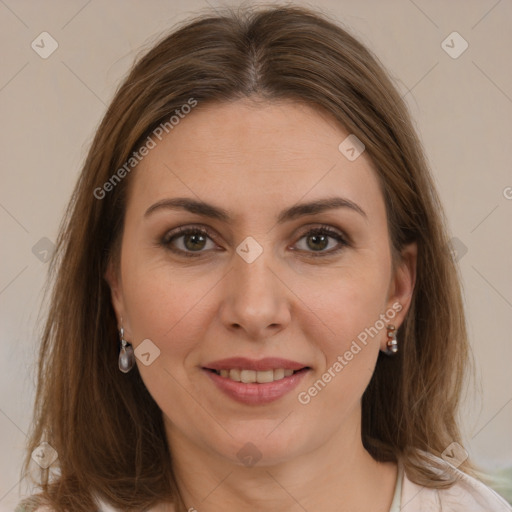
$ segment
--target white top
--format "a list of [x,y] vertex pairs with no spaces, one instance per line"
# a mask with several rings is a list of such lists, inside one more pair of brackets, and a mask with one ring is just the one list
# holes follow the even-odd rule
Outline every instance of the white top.
[[399,460],[398,465],[398,469],[397,480],[394,494],[391,506],[390,507],[389,512],[400,512],[403,476],[404,471],[403,470],[403,466]]
[[[493,490],[478,480],[464,473],[444,460],[429,454],[429,457],[444,466],[445,470],[457,476],[457,482],[447,489],[438,489],[425,487],[410,481],[403,469],[402,463],[398,463],[398,469],[397,482],[392,503],[389,512],[512,512],[512,506],[502,497]],[[98,512],[120,512],[98,498]],[[48,507],[39,507],[36,512],[52,512]]]
[[453,474],[458,478],[456,483],[447,489],[437,489],[425,487],[412,482],[404,475],[402,486],[400,512],[512,512],[512,506],[501,496],[483,483],[461,471],[441,458],[428,454],[429,457],[444,466],[445,470]]

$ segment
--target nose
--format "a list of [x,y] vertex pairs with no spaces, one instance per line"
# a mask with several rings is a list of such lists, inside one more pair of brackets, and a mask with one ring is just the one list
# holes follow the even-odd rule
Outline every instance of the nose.
[[245,337],[255,341],[264,339],[274,335],[285,328],[290,322],[290,301],[292,293],[279,277],[278,265],[272,264],[271,257],[265,251],[254,261],[249,263],[235,253],[232,267],[225,277],[224,295],[220,311],[221,320],[227,329],[238,332],[237,337],[243,331]]

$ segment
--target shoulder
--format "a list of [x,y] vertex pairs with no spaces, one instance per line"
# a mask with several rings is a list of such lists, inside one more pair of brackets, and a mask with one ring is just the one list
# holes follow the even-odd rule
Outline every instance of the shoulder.
[[405,473],[402,486],[402,501],[400,510],[404,512],[435,512],[447,510],[451,512],[512,512],[512,506],[496,492],[483,483],[446,462],[442,459],[435,457],[437,462],[444,465],[448,471],[457,476],[457,481],[450,488],[444,489],[427,488],[410,481]]

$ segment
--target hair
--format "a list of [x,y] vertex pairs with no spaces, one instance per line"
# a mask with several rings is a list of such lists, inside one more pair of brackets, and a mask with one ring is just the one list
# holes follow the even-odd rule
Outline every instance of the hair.
[[[174,502],[179,510],[184,510],[172,468],[172,461],[159,408],[144,385],[136,366],[128,375],[118,371],[119,346],[117,324],[105,275],[110,261],[118,262],[130,175],[115,182],[101,200],[94,194],[132,157],[155,128],[192,99],[200,104],[226,102],[249,98],[270,102],[295,101],[329,114],[339,125],[360,139],[375,166],[385,202],[392,251],[397,254],[409,243],[416,242],[418,249],[416,281],[410,308],[398,331],[399,353],[390,358],[380,353],[373,376],[362,398],[362,443],[376,461],[402,461],[409,478],[422,486],[442,488],[454,484],[454,478],[433,469],[429,454],[440,456],[452,441],[462,444],[457,415],[461,394],[471,363],[459,272],[450,251],[445,218],[426,159],[405,104],[382,65],[373,53],[325,14],[297,6],[264,7],[198,15],[169,33],[138,59],[118,89],[94,137],[60,229],[50,269],[51,300],[40,347],[34,416],[22,472],[28,474],[33,450],[45,440],[58,452],[58,460],[40,475],[40,500],[58,511],[92,511],[95,495],[126,511],[143,510],[161,501]],[[468,458],[458,468],[475,476],[477,469]]]

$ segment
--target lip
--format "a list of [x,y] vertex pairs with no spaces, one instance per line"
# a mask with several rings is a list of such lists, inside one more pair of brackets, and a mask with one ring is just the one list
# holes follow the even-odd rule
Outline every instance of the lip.
[[214,361],[203,366],[203,368],[208,369],[221,370],[225,369],[227,370],[235,368],[253,370],[258,371],[262,371],[274,369],[285,369],[300,370],[309,366],[295,361],[279,358],[265,358],[258,360],[250,359],[243,357],[233,357],[230,358]]
[[[276,381],[268,383],[247,383],[237,382],[225,377],[223,377],[204,367],[201,370],[213,381],[217,388],[237,402],[250,405],[260,405],[269,403],[277,400],[293,390],[311,369],[300,365],[302,369],[292,375]],[[243,365],[241,366],[246,369],[253,369]],[[273,368],[284,368],[278,365]],[[218,369],[229,369],[226,366]],[[260,360],[259,363],[270,360]],[[237,365],[229,367],[230,368],[237,367]],[[268,363],[265,363],[268,368]],[[275,362],[277,360],[271,359]]]

